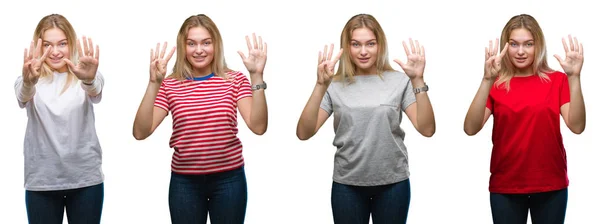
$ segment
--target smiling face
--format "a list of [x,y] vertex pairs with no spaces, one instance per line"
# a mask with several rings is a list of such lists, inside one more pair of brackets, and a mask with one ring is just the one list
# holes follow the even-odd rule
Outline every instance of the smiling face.
[[520,28],[512,31],[509,38],[509,42],[508,56],[510,61],[515,67],[519,71],[519,75],[530,75],[533,71],[532,65],[536,56],[535,53],[535,44],[534,39],[530,31],[524,28]]
[[357,75],[375,74],[377,70],[376,65],[378,54],[378,49],[376,36],[374,34],[370,29],[366,28],[359,28],[352,31],[352,36],[350,42],[350,54],[352,62],[354,63],[357,69]]
[[[47,30],[43,33],[42,38],[43,52],[48,47],[52,46],[52,48],[44,62],[54,70],[58,72],[67,72],[68,70],[66,63],[63,59],[70,59],[69,46],[68,40],[65,34],[61,29],[57,28],[52,28]],[[40,52],[42,54],[44,53]]]
[[187,61],[191,64],[195,74],[195,76],[203,76],[208,75],[212,72],[211,69],[211,64],[213,60],[214,56],[214,46],[212,38],[210,34],[206,28],[199,26],[197,27],[189,28],[188,34],[186,40],[186,57]]

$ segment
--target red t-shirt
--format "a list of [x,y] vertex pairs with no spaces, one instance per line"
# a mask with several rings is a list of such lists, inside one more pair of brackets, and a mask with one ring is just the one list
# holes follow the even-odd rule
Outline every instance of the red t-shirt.
[[566,154],[560,130],[560,107],[571,100],[567,76],[561,72],[553,72],[548,75],[549,80],[545,80],[536,75],[525,77],[513,77],[510,82],[510,89],[509,93],[501,84],[500,88],[492,87],[487,102],[487,108],[491,110],[494,120],[492,136],[493,147],[490,168],[491,173],[489,191],[493,193],[529,193],[544,192],[563,189],[568,186],[567,165]]
[[239,72],[228,72],[232,80],[226,80],[215,75],[206,80],[198,81],[187,80],[181,81],[171,78],[164,79],[157,95],[154,105],[172,113],[172,124],[173,132],[168,145],[175,150],[173,154],[171,168],[173,172],[184,174],[207,174],[231,170],[242,166],[244,162],[242,154],[242,145],[240,140],[237,136],[238,131],[237,124],[237,101],[243,98],[252,96],[250,84],[246,76]]

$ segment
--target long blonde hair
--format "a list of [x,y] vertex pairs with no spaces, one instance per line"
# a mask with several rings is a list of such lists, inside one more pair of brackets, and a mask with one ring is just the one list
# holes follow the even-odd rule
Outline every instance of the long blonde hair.
[[[529,31],[533,37],[534,41],[534,50],[535,58],[533,64],[533,73],[539,76],[543,80],[549,81],[547,74],[553,71],[548,65],[547,60],[546,42],[541,28],[536,20],[532,16],[525,14],[521,14],[513,17],[506,24],[502,31],[500,45],[501,47],[500,52],[504,48],[504,44],[510,40],[510,36],[513,30],[524,28]],[[510,89],[510,79],[515,76],[517,70],[510,60],[508,54],[506,54],[503,59],[501,68],[499,72],[499,78],[495,83],[496,87],[504,87],[508,92]]]
[[[340,46],[344,49],[350,49],[352,34],[353,31],[360,28],[366,28],[372,31],[376,38],[378,49],[377,61],[375,62],[377,74],[381,77],[384,71],[395,71],[389,63],[387,43],[385,34],[381,26],[373,16],[368,14],[359,14],[352,17],[346,24],[343,29],[340,40]],[[341,80],[350,83],[354,82],[354,78],[357,69],[355,64],[352,61],[348,50],[344,50],[339,62],[339,67],[334,78],[337,80]]]
[[173,71],[168,77],[180,80],[184,80],[188,78],[193,78],[193,73],[192,75],[193,68],[192,66],[186,57],[186,42],[189,31],[191,28],[200,27],[207,29],[212,39],[214,47],[214,55],[213,60],[210,65],[213,73],[218,76],[228,80],[227,72],[231,71],[227,66],[224,55],[222,37],[215,23],[207,16],[203,14],[197,14],[189,17],[185,20],[180,29],[177,38],[177,56]]
[[[67,39],[67,44],[69,49],[69,53],[70,59],[73,63],[78,64],[78,56],[76,46],[76,40],[77,42],[76,34],[72,26],[68,20],[64,16],[57,14],[51,14],[42,18],[39,22],[34,32],[33,38],[35,46],[37,44],[37,40],[43,37],[43,34],[48,30],[55,28],[57,28],[63,31]],[[52,68],[45,62],[40,70],[40,78],[45,78],[52,82],[53,75],[52,77],[53,72]],[[66,64],[68,69],[66,82],[61,92],[61,94],[68,89],[70,85],[74,83],[77,79],[77,78]],[[42,54],[45,49],[42,48]]]

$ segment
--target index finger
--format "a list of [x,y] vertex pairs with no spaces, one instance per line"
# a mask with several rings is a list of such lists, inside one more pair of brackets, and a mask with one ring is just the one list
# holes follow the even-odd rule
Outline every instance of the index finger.
[[252,46],[250,42],[250,39],[247,35],[245,36],[246,40],[249,53],[250,52],[252,48]]
[[165,52],[166,54],[167,42],[165,41],[161,52],[160,53],[159,59],[160,59],[164,58]]
[[38,57],[41,51],[42,40],[43,39],[39,38],[36,46],[35,47],[35,51],[33,53],[33,57],[36,58]]
[[40,60],[43,61],[44,61],[49,53],[52,49],[52,46],[49,46],[49,47],[45,49],[44,53],[41,57]]

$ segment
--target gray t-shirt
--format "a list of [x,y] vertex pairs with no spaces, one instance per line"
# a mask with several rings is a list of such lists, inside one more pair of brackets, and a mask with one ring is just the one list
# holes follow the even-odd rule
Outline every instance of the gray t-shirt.
[[390,184],[405,180],[409,177],[408,156],[404,141],[405,132],[399,127],[402,119],[402,112],[410,105],[416,101],[412,85],[409,78],[402,72],[394,71],[383,73],[382,77],[375,75],[365,75],[355,76],[355,82],[350,84],[339,81],[333,81],[328,88],[321,103],[320,107],[329,113],[334,115],[334,125],[335,137],[333,143],[337,148],[334,161],[334,168],[333,181],[343,184],[362,186],[370,186]]

